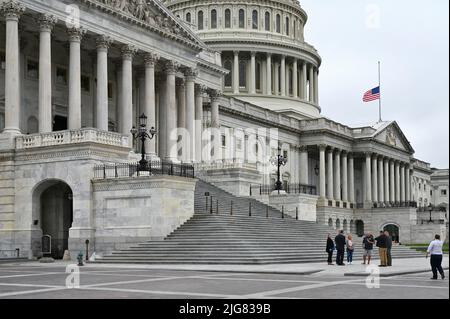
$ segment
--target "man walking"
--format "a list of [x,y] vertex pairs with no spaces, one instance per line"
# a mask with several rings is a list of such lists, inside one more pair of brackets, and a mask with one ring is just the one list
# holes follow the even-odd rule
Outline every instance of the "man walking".
[[364,266],[366,264],[366,260],[368,261],[367,264],[370,265],[371,260],[372,256],[373,246],[375,242],[374,243],[374,238],[372,234],[370,233],[369,233],[364,237],[363,242],[363,250],[364,248],[363,262]]
[[386,236],[383,231],[380,231],[380,235],[376,238],[375,237],[376,242],[376,246],[379,248],[380,263],[379,267],[386,267],[387,265],[387,247]]
[[427,250],[426,259],[430,255],[431,255],[431,259],[430,261],[432,269],[433,277],[430,279],[435,280],[437,280],[437,274],[438,270],[441,275],[442,280],[446,279],[445,278],[444,272],[442,267],[443,251],[442,252],[443,241],[440,240],[440,235],[435,235],[435,240],[432,241],[429,246]]
[[335,247],[334,243],[331,237],[331,234],[328,234],[327,238],[326,251],[328,254],[328,265],[333,265],[332,260],[333,254],[333,250],[334,252]]
[[346,244],[346,239],[344,235],[344,231],[342,230],[340,230],[340,231],[336,237],[335,238],[335,244],[337,252],[336,263],[336,264],[340,266],[344,266],[345,264],[343,263],[344,257],[345,248]]
[[385,231],[386,239],[386,248],[387,266],[392,266],[392,257],[391,253],[392,245],[392,239],[388,231]]

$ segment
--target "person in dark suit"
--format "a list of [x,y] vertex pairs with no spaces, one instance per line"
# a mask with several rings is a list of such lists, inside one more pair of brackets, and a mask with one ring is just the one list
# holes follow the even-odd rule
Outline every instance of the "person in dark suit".
[[392,266],[392,254],[391,256],[392,243],[393,241],[388,231],[385,231],[386,239],[386,245],[387,251],[386,250],[387,263],[387,267]]
[[333,265],[332,261],[333,255],[333,254],[335,247],[334,243],[331,237],[331,234],[328,234],[327,240],[326,251],[328,254],[328,265]]
[[341,266],[346,265],[343,263],[345,250],[346,243],[346,239],[344,235],[344,231],[342,230],[340,230],[340,231],[336,237],[335,238],[335,243],[337,252],[336,263],[337,265]]

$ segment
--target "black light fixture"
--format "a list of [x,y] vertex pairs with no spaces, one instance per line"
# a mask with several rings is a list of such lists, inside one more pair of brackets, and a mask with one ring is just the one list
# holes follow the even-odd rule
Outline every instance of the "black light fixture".
[[281,154],[281,148],[279,148],[278,151],[278,155],[274,157],[271,158],[270,161],[272,165],[277,166],[277,175],[276,190],[277,190],[279,194],[281,190],[282,192],[282,184],[281,179],[280,168],[281,166],[285,166],[287,163],[287,158],[286,158],[282,155]]
[[146,139],[153,139],[154,137],[157,133],[156,129],[153,127],[149,130],[147,130],[147,116],[143,113],[139,118],[139,130],[134,127],[130,131],[133,136],[133,139],[140,139],[141,141],[141,159],[139,163],[139,171],[143,171],[147,170],[148,162],[145,157],[146,153],[145,148],[145,143]]
[[428,212],[429,210],[430,216],[429,223],[433,222],[432,221],[432,215],[433,207],[431,203],[430,203],[428,207]]

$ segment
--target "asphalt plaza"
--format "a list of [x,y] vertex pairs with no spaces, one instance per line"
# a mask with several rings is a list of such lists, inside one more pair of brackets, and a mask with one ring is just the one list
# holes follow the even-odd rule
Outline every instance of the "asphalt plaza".
[[356,277],[348,276],[334,272],[318,272],[310,274],[287,274],[170,269],[151,269],[127,267],[103,267],[99,265],[87,265],[79,268],[79,288],[69,288],[66,282],[69,275],[66,271],[66,264],[38,265],[26,264],[0,264],[0,299],[310,299],[439,299],[449,299],[449,279],[432,281],[430,272],[383,277],[379,278],[379,288],[368,289],[365,276]]

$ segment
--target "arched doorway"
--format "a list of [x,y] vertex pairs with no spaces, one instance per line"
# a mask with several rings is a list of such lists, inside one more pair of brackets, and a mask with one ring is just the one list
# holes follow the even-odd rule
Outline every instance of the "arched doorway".
[[56,259],[63,259],[64,251],[68,249],[69,229],[71,228],[73,220],[73,194],[71,189],[65,182],[58,180],[47,180],[38,185],[33,192],[33,219],[37,219],[38,223],[42,231],[42,236],[49,235],[51,238],[51,256]]
[[394,243],[399,243],[400,241],[400,239],[399,234],[400,236],[399,228],[397,225],[393,224],[389,224],[385,226],[384,226],[383,230],[386,231],[388,231]]
[[358,237],[362,237],[364,234],[364,222],[361,220],[357,220],[356,223],[356,233]]

